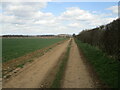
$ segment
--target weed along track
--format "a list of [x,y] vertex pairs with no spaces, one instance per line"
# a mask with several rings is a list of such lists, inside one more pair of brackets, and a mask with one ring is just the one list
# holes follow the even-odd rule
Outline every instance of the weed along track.
[[66,41],[60,44],[55,47],[50,51],[48,52],[44,55],[40,57],[35,60],[29,65],[28,65],[22,69],[20,73],[13,77],[12,77],[8,80],[4,82],[3,83],[3,88],[38,88],[42,87],[43,81],[45,81],[46,78],[53,69],[54,72],[53,68],[55,68],[59,61],[61,56],[66,50],[70,41],[71,40],[66,40]]

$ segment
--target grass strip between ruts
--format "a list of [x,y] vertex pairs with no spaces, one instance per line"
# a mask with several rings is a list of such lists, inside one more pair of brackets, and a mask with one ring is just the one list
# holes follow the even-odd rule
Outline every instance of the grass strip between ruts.
[[63,58],[62,57],[62,61],[59,67],[59,69],[52,84],[51,87],[52,88],[60,88],[62,77],[63,79],[63,76],[65,69],[69,56],[71,45],[71,40],[68,46],[67,50]]

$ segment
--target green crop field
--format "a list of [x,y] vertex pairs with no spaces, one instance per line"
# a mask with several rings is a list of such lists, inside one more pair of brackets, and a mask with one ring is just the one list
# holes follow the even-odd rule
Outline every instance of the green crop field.
[[2,58],[3,62],[5,62],[9,60],[11,60],[18,57],[22,56],[30,52],[36,51],[36,50],[44,48],[56,43],[62,40],[66,40],[63,38],[52,38],[48,39],[42,38],[3,38],[2,41]]

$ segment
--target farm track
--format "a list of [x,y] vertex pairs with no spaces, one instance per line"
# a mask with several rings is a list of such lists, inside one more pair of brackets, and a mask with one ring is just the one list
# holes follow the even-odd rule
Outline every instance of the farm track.
[[66,68],[63,80],[61,81],[63,82],[61,86],[63,88],[95,88],[92,77],[90,75],[86,66],[85,65],[85,64],[82,59],[80,53],[79,55],[79,50],[74,40],[72,40],[71,48],[68,62]]
[[[68,45],[70,41],[70,39],[64,42],[60,44],[59,44],[53,48],[52,49],[52,50],[48,52],[44,55],[36,59],[31,63],[27,65],[22,69],[15,75],[14,75],[10,78],[7,81],[3,82],[3,88],[49,88],[51,84],[55,77],[56,73],[61,61],[61,59],[64,55],[67,49]],[[72,40],[70,52],[69,58],[66,66],[64,75],[62,80],[61,81],[61,88],[95,88],[96,86],[94,84],[93,78],[91,77],[87,67],[83,60],[82,56],[79,52],[79,50],[73,38]]]
[[41,85],[45,79],[49,72],[50,71],[57,66],[57,61],[58,63],[59,59],[61,56],[66,50],[69,43],[69,40],[68,40],[63,43],[55,47],[49,52],[39,58],[38,58],[33,62],[27,66],[23,68],[20,72],[21,73],[16,74],[16,76],[12,77],[7,81],[3,82],[3,88],[40,88],[41,86]]

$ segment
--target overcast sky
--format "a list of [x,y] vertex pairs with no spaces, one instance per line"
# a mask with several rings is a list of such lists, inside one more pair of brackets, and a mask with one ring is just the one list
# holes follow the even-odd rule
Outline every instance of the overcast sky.
[[0,24],[2,27],[2,34],[24,34],[31,35],[50,34],[71,34],[75,33],[77,34],[81,31],[85,29],[89,29],[92,28],[109,23],[114,20],[117,19],[118,15],[118,3],[116,2],[8,2],[3,2],[5,3],[0,3],[2,4],[2,8],[0,8],[0,17],[2,17],[1,20]]

